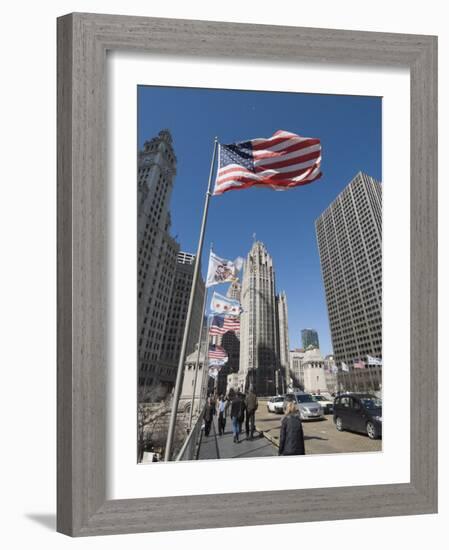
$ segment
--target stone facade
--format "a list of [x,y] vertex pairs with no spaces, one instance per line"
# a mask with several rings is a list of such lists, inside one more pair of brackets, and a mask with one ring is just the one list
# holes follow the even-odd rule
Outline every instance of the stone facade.
[[289,354],[290,360],[290,367],[291,385],[292,389],[304,389],[303,359],[306,352],[302,349],[296,349],[294,350],[290,350]]
[[240,366],[239,370],[240,378],[245,378],[245,391],[251,384],[259,396],[270,396],[278,393],[280,388],[279,374],[280,370],[279,345],[277,334],[277,315],[275,287],[275,273],[272,259],[263,243],[255,241],[244,263],[241,296],[241,303],[243,311],[241,315],[240,348]]
[[324,366],[324,360],[319,349],[310,346],[306,351],[302,360],[302,364],[304,381],[304,391],[313,393],[322,392],[327,392],[328,390]]
[[285,393],[290,382],[291,375],[290,377],[289,337],[288,316],[287,297],[285,291],[282,291],[276,298],[278,335],[277,335],[279,343],[279,356],[281,371],[281,377],[280,392]]
[[316,231],[331,331],[332,343],[336,361],[339,366],[344,362],[349,365],[360,359],[366,361],[367,355],[382,358],[382,194],[380,182],[365,174],[359,172],[316,221]]

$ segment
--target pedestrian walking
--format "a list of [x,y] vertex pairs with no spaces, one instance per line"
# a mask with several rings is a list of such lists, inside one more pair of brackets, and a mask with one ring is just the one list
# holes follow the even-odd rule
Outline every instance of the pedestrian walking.
[[257,396],[252,387],[251,387],[246,398],[246,426],[245,424],[246,432],[246,439],[252,440],[254,436],[255,426],[255,414],[258,407],[258,403]]
[[229,410],[230,402],[221,394],[218,406],[218,422],[219,434],[220,436],[225,433],[226,419]]
[[245,417],[247,413],[246,407],[246,403],[245,394],[241,393],[239,393],[240,398],[242,403],[241,408],[241,413],[239,419],[239,432],[241,435],[242,431],[242,427],[244,420],[245,422]]
[[231,413],[232,429],[234,437],[233,439],[234,443],[239,443],[239,436],[241,429],[241,417],[243,409],[243,402],[241,398],[241,394],[236,393],[231,403]]
[[210,401],[212,409],[212,414],[215,415],[216,413],[216,407],[217,403],[215,393],[212,393],[210,397],[211,401]]
[[213,412],[214,408],[211,401],[211,397],[208,397],[204,413],[204,424],[205,422],[204,434],[207,438],[209,435],[211,426],[213,418],[214,413]]
[[281,424],[279,450],[279,455],[304,455],[305,453],[304,437],[302,423],[298,414],[297,406],[295,402],[288,402],[283,420]]

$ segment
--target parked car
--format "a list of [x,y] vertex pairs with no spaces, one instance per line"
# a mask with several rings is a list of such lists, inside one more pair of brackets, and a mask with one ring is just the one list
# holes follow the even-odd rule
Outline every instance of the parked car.
[[283,407],[284,411],[289,401],[295,401],[297,404],[301,420],[318,419],[323,419],[323,409],[319,403],[315,401],[312,395],[308,393],[302,392],[294,392],[286,395],[283,403]]
[[379,439],[382,435],[382,400],[372,394],[350,393],[338,395],[334,402],[334,408],[333,417],[337,430],[342,431],[346,429],[367,434],[370,439]]
[[267,402],[267,408],[268,412],[277,413],[283,413],[283,407],[284,397],[282,396],[275,396],[270,398]]
[[331,400],[327,397],[325,395],[319,394],[312,394],[312,396],[321,406],[323,408],[324,414],[332,414],[333,412],[333,400]]

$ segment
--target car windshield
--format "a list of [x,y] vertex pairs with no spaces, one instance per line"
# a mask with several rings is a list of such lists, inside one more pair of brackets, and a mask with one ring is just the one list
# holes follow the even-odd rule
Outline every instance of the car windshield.
[[313,402],[314,400],[311,394],[297,394],[296,397],[297,397],[297,401],[302,403],[307,402]]
[[364,408],[369,409],[374,409],[381,408],[382,406],[382,400],[378,398],[372,397],[374,398],[363,398],[362,397],[361,402]]
[[277,397],[272,400],[275,402],[280,402],[284,400],[284,398],[282,397]]
[[317,395],[313,396],[314,400],[317,401],[323,401],[327,400],[322,396],[320,395]]

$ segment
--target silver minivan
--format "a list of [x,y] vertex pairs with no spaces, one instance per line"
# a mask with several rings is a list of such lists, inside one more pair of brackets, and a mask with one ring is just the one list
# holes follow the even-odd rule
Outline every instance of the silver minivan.
[[289,401],[295,401],[297,404],[301,420],[322,419],[324,418],[323,408],[321,406],[313,397],[311,394],[304,392],[286,393],[283,406],[284,412]]

